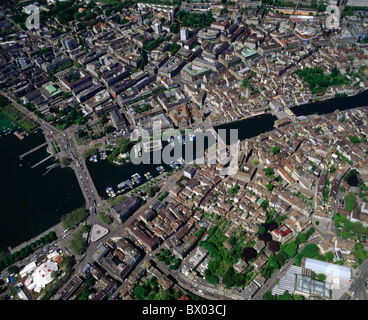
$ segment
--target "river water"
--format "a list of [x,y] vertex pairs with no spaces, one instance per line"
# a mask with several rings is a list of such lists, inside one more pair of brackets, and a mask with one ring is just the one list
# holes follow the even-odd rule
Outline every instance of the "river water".
[[[156,169],[157,165],[141,165],[127,164],[120,167],[110,163],[106,160],[95,163],[87,161],[87,166],[95,183],[97,189],[101,197],[107,198],[108,196],[105,190],[108,187],[113,187],[116,192],[117,184],[130,178],[135,173],[139,173],[142,177],[142,182],[146,181],[143,174],[149,171],[154,176],[158,175]],[[355,96],[333,99],[322,102],[302,105],[291,108],[292,112],[298,116],[305,116],[317,113],[324,114],[333,112],[337,109],[341,110],[345,110],[357,107],[368,105],[368,90]],[[274,129],[274,123],[277,118],[270,114],[265,114],[259,116],[221,125],[214,128],[215,130],[224,129],[229,133],[232,128],[238,130],[238,138],[241,140],[247,139],[272,130]],[[163,164],[164,168],[171,170],[171,168]]]
[[[5,249],[9,246],[13,247],[36,236],[59,222],[62,215],[84,205],[84,199],[73,171],[68,168],[55,168],[45,175],[46,167],[53,163],[52,159],[33,169],[29,168],[34,164],[47,156],[46,147],[35,152],[20,160],[19,155],[46,141],[41,132],[34,134],[20,141],[12,134],[4,136],[2,126],[7,128],[12,125],[8,118],[0,116],[0,145],[1,149],[0,166],[2,170],[2,181],[0,189],[2,201],[1,218],[3,229],[0,235],[0,251]],[[136,165],[131,163],[123,166],[118,166],[110,163],[106,160],[100,160],[95,163],[87,160],[87,165],[101,198],[107,198],[106,187],[112,187],[117,191],[117,183],[131,179],[132,174],[139,173],[142,177],[142,182],[147,182],[143,174],[149,171],[154,178],[159,175],[157,170],[158,164],[144,164]],[[368,105],[368,90],[356,96],[334,99],[318,103],[307,104],[291,108],[297,116],[308,115],[316,113],[323,114],[333,112],[337,109],[344,110]],[[238,139],[243,140],[272,130],[276,117],[268,114],[218,126],[214,129],[238,129]],[[173,170],[168,164],[162,164],[167,172]]]

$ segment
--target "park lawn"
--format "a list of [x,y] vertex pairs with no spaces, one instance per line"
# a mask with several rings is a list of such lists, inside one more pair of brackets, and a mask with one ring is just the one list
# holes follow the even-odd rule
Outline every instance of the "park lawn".
[[346,210],[350,211],[350,212],[354,210],[354,205],[356,201],[356,195],[354,193],[350,192],[345,196]]
[[219,266],[215,273],[216,276],[224,276],[229,267],[227,263],[223,260],[219,263]]

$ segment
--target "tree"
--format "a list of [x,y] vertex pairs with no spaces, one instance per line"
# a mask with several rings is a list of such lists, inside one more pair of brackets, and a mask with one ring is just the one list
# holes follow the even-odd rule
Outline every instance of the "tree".
[[264,241],[266,243],[272,240],[272,235],[270,233],[266,232],[262,234],[260,234],[258,235],[258,239]]
[[7,271],[10,273],[8,274],[17,274],[19,272],[19,268],[17,266],[13,265],[14,266],[10,266]]
[[266,167],[268,168],[264,168],[264,170],[266,173],[266,174],[270,176],[274,174],[274,170],[272,168]]
[[262,300],[275,300],[275,296],[273,295],[272,295],[271,291],[266,292],[264,295],[263,293]]
[[261,225],[258,230],[258,234],[261,235],[259,234],[263,234],[267,231],[265,226],[263,225]]
[[0,95],[0,107],[4,107],[10,104],[10,102],[7,98],[2,95]]
[[314,258],[317,254],[319,249],[318,248],[316,244],[312,243],[307,245],[306,245],[302,251],[302,253],[301,251],[302,256],[310,258]]
[[299,244],[304,243],[306,242],[308,238],[306,234],[304,233],[299,233],[296,238],[296,242]]
[[74,261],[71,256],[65,255],[64,255],[61,261],[58,265],[64,272],[69,273],[69,272],[74,264]]
[[280,250],[280,247],[279,242],[272,240],[271,240],[268,245],[268,249],[272,252],[274,253]]
[[257,254],[257,250],[251,247],[247,247],[243,249],[242,256],[245,261],[249,261],[255,258],[256,258]]
[[326,279],[326,275],[324,274],[319,274],[318,276],[318,280],[321,281],[325,281]]
[[325,257],[327,258],[325,259],[329,262],[333,261],[334,257],[334,254],[332,252],[328,252]]
[[78,255],[82,254],[87,243],[85,239],[81,237],[77,236],[73,236],[69,241],[68,243],[71,250],[77,255]]
[[79,223],[86,219],[87,215],[88,217],[88,212],[84,208],[81,208],[74,210],[71,212],[63,216],[62,215],[61,222],[64,229],[69,229],[74,227]]
[[276,146],[274,146],[271,150],[272,154],[275,155],[280,152],[280,147]]
[[292,242],[289,243],[281,250],[286,253],[289,258],[290,258],[294,257],[297,252],[298,247],[297,243],[292,241]]
[[87,158],[97,153],[97,149],[96,147],[92,147],[86,150],[82,153],[83,158]]
[[355,135],[356,136],[351,137],[350,140],[352,142],[355,144],[359,143],[360,142],[360,138],[359,137]]
[[138,300],[144,300],[147,296],[147,292],[148,294],[146,287],[141,285],[138,285],[134,287],[133,291]]
[[275,221],[272,221],[265,223],[265,227],[266,227],[268,231],[272,231],[276,229],[278,226],[276,222]]
[[233,267],[229,267],[225,274],[223,278],[223,284],[228,288],[235,286],[235,287],[239,287],[244,281],[244,275],[239,273],[235,271]]
[[68,164],[68,158],[65,156],[63,156],[60,161],[61,165],[63,166],[67,166]]
[[275,254],[273,252],[269,257],[269,263],[268,261],[269,266],[273,269],[279,269],[280,267],[280,266],[277,259]]
[[212,284],[218,284],[219,282],[219,277],[213,274],[212,273],[208,268],[205,272],[205,277],[206,281],[207,281]]

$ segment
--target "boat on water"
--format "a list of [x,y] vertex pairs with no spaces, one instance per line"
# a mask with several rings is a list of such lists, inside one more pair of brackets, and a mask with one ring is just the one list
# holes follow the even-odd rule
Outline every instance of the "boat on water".
[[127,185],[127,183],[129,180],[125,181],[123,181],[116,186],[120,189],[123,188]]
[[91,161],[92,163],[93,159],[93,155],[92,157],[91,155],[89,161]]
[[115,197],[116,195],[116,194],[113,189],[112,187],[107,187],[106,189],[106,193],[111,197]]
[[97,162],[98,160],[97,159],[97,155],[94,155],[93,162]]
[[150,172],[145,173],[144,175],[148,181],[152,179],[152,174],[151,176]]
[[20,131],[19,133],[19,131],[15,131],[14,134],[19,140],[23,140],[25,136],[25,132],[24,131]]
[[127,180],[126,187],[125,186],[126,189],[130,188],[133,189],[133,182],[131,180]]
[[136,173],[132,175],[132,179],[138,184],[141,183],[141,176],[137,173]]
[[155,169],[161,174],[164,173],[165,170],[163,166],[160,166]]

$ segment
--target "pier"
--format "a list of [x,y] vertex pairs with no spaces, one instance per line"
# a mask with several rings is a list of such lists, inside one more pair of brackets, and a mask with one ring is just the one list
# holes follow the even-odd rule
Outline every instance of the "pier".
[[29,154],[30,154],[40,149],[48,144],[47,142],[44,143],[30,150],[19,156],[20,158],[21,159]]
[[60,163],[56,163],[54,164],[49,166],[45,169],[48,170],[42,175],[44,176],[54,168],[59,167],[60,165]]
[[37,163],[30,168],[32,169],[43,163],[53,157],[55,155],[51,155],[49,156]]

